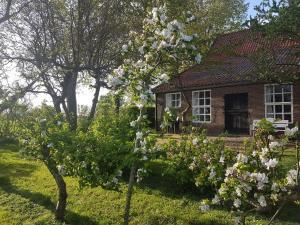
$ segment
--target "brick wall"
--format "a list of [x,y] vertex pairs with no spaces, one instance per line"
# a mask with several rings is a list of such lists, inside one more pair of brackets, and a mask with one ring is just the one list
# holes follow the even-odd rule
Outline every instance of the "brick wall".
[[[212,122],[208,124],[193,124],[207,128],[209,134],[213,134],[213,135],[222,133],[225,129],[225,122],[224,99],[224,95],[229,94],[248,93],[248,112],[249,124],[251,124],[254,119],[259,119],[264,118],[265,114],[264,97],[264,84],[257,84],[253,85],[242,85],[226,87],[206,88],[211,90],[211,95],[212,99],[211,103],[212,109]],[[178,112],[181,115],[188,107],[187,113],[184,114],[184,121],[191,121],[192,115],[192,108],[187,106],[192,104],[192,89],[187,91],[183,91],[181,97],[182,105]],[[161,122],[162,117],[166,102],[165,101],[165,93],[157,93],[156,96],[156,108],[157,128]],[[300,82],[294,85],[294,122],[299,121],[300,124]]]

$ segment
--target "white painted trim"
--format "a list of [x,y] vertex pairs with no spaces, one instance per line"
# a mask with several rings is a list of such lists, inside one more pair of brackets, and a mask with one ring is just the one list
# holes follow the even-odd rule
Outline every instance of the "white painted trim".
[[[210,114],[204,114],[204,116],[209,115],[210,117],[210,121],[203,121],[195,120],[193,119],[192,121],[193,123],[206,124],[212,123],[212,90],[210,89],[202,89],[204,90],[200,90],[192,91],[192,116],[194,116],[193,110],[194,108],[194,93],[199,92],[197,93],[202,92],[204,92],[204,95],[205,97],[205,92],[208,91],[210,92],[210,104],[209,106],[210,110]],[[206,98],[204,97],[204,105],[203,107],[207,106],[205,104],[205,100]],[[198,106],[197,108],[199,108]]]
[[[294,88],[293,84],[281,84],[271,83],[269,84],[265,84],[264,87],[264,100],[265,114],[265,118],[267,118],[267,106],[272,105],[270,106],[279,105],[285,105],[290,104],[291,106],[291,122],[289,122],[289,124],[293,124],[294,120]],[[275,85],[290,85],[291,87],[291,102],[287,102],[271,103],[267,103],[267,99],[266,94],[267,86],[270,86],[271,84],[274,88]],[[284,115],[284,108],[281,110],[283,110],[282,114]],[[273,94],[273,98],[275,98],[274,92]],[[283,119],[284,121],[284,118]]]

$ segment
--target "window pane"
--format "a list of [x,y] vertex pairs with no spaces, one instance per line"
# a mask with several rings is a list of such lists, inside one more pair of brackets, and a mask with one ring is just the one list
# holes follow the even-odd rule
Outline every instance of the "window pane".
[[199,98],[204,98],[204,92],[202,91],[200,92],[199,93]]
[[285,114],[284,116],[284,120],[289,120],[287,121],[292,122],[292,119],[291,114]]
[[285,92],[291,92],[292,86],[290,85],[282,85],[284,93]]
[[204,108],[200,108],[200,114],[204,114]]
[[275,102],[282,102],[283,98],[282,100],[282,94],[275,94]]
[[267,108],[267,113],[269,114],[274,113],[274,107],[270,105],[268,105]]
[[273,86],[267,86],[266,89],[266,94],[272,94],[273,92]]
[[205,102],[206,105],[210,105],[210,99],[206,99]]
[[274,118],[274,114],[267,114],[266,117],[269,118]]
[[291,113],[291,105],[284,105],[284,113]]
[[274,101],[273,99],[273,95],[266,95],[266,102],[270,103]]
[[282,113],[283,112],[283,108],[282,105],[276,105],[275,108],[275,112],[278,113]]
[[210,122],[211,118],[210,120],[210,115],[206,115],[205,117],[205,121],[208,122]]
[[210,107],[206,107],[205,110],[205,114],[210,114]]
[[204,122],[204,115],[200,115],[200,121],[203,122]]
[[210,98],[210,91],[206,91],[205,93],[205,97],[208,98]]
[[200,99],[199,105],[203,106],[204,104],[204,99]]
[[276,114],[275,116],[275,120],[276,119],[282,120],[283,118],[282,119],[282,114]]
[[284,94],[284,102],[291,102],[291,94]]
[[275,93],[282,93],[282,86],[280,85],[275,85]]

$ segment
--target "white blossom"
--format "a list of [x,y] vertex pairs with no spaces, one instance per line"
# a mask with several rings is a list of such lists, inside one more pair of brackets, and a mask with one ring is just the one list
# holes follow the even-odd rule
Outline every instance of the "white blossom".
[[261,207],[266,207],[267,205],[265,197],[262,195],[258,198],[258,203],[259,203]]
[[196,55],[195,60],[199,65],[202,59],[202,57],[200,53]]
[[212,203],[215,204],[215,205],[220,203],[220,200],[218,195],[215,195],[213,199],[212,198]]
[[285,133],[285,135],[289,137],[293,137],[299,130],[299,129],[297,126],[291,129],[289,128],[286,128]]
[[274,149],[280,147],[282,147],[282,144],[276,141],[274,141],[269,144],[270,149]]
[[130,124],[131,127],[135,127],[137,125],[137,121],[131,121]]
[[124,44],[122,47],[122,52],[128,52],[128,45]]
[[237,198],[236,200],[235,198],[233,205],[237,208],[239,208],[241,205],[241,200]]
[[46,146],[49,148],[53,147],[53,143],[50,143]]
[[195,138],[192,140],[192,144],[196,146],[196,144],[197,146],[199,142],[198,138]]
[[181,38],[183,41],[190,42],[193,38],[193,36],[185,35],[186,34],[181,34]]
[[224,164],[225,160],[225,157],[222,155],[219,160],[220,163]]
[[142,139],[143,137],[143,133],[139,131],[136,133],[136,139]]
[[214,169],[212,168],[210,171],[209,177],[208,178],[209,180],[213,179],[216,175],[216,173]]
[[209,211],[210,208],[209,205],[205,204],[203,204],[200,206],[200,210],[203,212],[205,212]]
[[274,159],[270,159],[269,161],[265,163],[265,165],[269,171],[270,167],[271,168],[277,167],[276,166],[278,163],[278,161],[275,157]]
[[291,186],[292,186],[296,185],[297,175],[297,170],[293,169],[288,171],[286,179],[287,179],[287,184]]

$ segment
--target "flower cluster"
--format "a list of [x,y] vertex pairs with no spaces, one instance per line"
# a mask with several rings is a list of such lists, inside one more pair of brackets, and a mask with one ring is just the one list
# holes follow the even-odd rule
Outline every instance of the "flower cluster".
[[[258,209],[258,210],[269,206],[278,204],[281,199],[288,195],[292,194],[294,186],[298,184],[299,176],[296,169],[289,170],[286,176],[282,175],[282,168],[279,163],[284,149],[285,137],[281,137],[277,142],[273,136],[262,130],[261,134],[267,135],[265,136],[260,136],[260,140],[256,138],[256,145],[251,147],[245,151],[238,153],[235,162],[225,170],[225,177],[214,198],[209,203],[213,205],[226,203],[230,203],[234,212],[238,214],[237,223],[244,221],[240,218],[249,210],[253,208]],[[286,130],[286,136],[294,136],[299,129],[296,128]],[[207,177],[211,177],[210,173]]]
[[143,22],[143,29],[142,33],[130,32],[129,36],[130,40],[122,46],[122,53],[124,56],[123,64],[113,71],[108,80],[109,85],[116,90],[125,94],[129,103],[138,107],[140,112],[138,118],[129,124],[136,130],[134,154],[136,155],[138,161],[146,161],[155,148],[149,141],[148,134],[149,132],[145,126],[147,119],[145,113],[145,106],[153,101],[154,97],[151,88],[168,80],[174,74],[174,68],[178,68],[182,69],[189,64],[200,63],[201,56],[196,46],[198,37],[194,34],[190,35],[186,32],[186,25],[190,23],[196,18],[191,13],[187,13],[187,19],[183,22],[176,20],[170,20],[166,15],[166,7],[154,7]]

